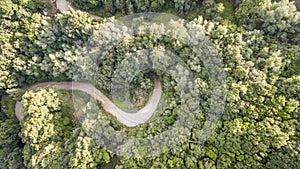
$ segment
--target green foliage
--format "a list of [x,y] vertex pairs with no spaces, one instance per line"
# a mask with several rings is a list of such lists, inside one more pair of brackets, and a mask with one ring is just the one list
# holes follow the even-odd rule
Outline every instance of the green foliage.
[[[203,13],[205,18],[198,16],[190,22],[173,21],[174,30],[172,33],[184,38],[187,28],[193,33],[190,40],[199,32],[204,33],[213,43],[223,61],[223,67],[227,77],[226,105],[224,113],[216,131],[204,144],[197,141],[210,106],[211,82],[203,64],[187,45],[168,37],[152,35],[138,35],[133,38],[126,38],[106,52],[97,71],[96,83],[106,92],[110,91],[111,80],[117,65],[127,56],[141,49],[161,49],[170,51],[179,56],[195,75],[195,81],[187,84],[198,87],[200,94],[200,108],[195,115],[195,122],[191,128],[176,128],[177,132],[186,132],[184,136],[170,133],[176,139],[162,140],[173,146],[158,148],[156,143],[142,142],[129,146],[137,148],[120,158],[117,168],[266,168],[300,168],[299,150],[300,138],[299,95],[300,91],[299,60],[299,13],[290,1],[284,0],[274,2],[269,0],[246,0],[236,1],[235,15],[232,19],[233,7],[226,1],[221,0],[187,1],[175,0],[171,1],[157,0],[81,0],[72,2],[78,8],[95,11],[99,9],[107,16],[117,14],[122,15],[150,11],[169,11],[189,17]],[[44,1],[18,1],[19,5],[10,0],[0,1],[0,80],[1,108],[0,143],[0,168],[98,168],[112,160],[108,151],[113,148],[112,140],[121,144],[127,137],[150,138],[156,136],[169,139],[169,135],[164,135],[171,127],[175,127],[179,117],[188,113],[185,109],[181,111],[180,106],[185,106],[181,99],[181,95],[176,82],[170,75],[158,70],[154,72],[160,75],[163,83],[165,102],[160,105],[162,109],[147,123],[134,128],[125,129],[115,118],[99,109],[99,104],[82,95],[74,100],[78,101],[77,108],[66,105],[65,96],[52,89],[41,89],[35,92],[31,91],[25,93],[22,99],[25,117],[20,126],[13,120],[7,118],[14,118],[14,101],[10,98],[16,98],[21,92],[20,88],[40,81],[61,80],[71,80],[76,62],[87,57],[88,49],[82,47],[88,41],[97,44],[105,44],[109,41],[104,36],[112,38],[123,35],[124,30],[112,26],[109,31],[103,29],[114,19],[106,19],[102,21],[95,21],[85,13],[71,10],[70,14],[48,17],[32,11],[39,11],[45,7]],[[138,86],[149,93],[154,86],[150,79],[139,74],[132,82],[132,90]],[[91,63],[78,68],[78,70],[88,70],[95,65]],[[154,30],[163,31],[162,27],[151,25]],[[148,31],[146,27],[138,27],[142,31]],[[185,77],[183,72],[178,71],[179,76]],[[235,21],[241,28],[228,21]],[[21,130],[22,142],[18,136]],[[78,109],[79,115],[72,114]],[[169,60],[161,60],[161,65]],[[87,130],[79,130],[78,125]]]
[[55,18],[46,17],[39,13],[31,13],[21,6],[12,3],[11,1],[7,0],[6,6],[2,0],[0,8],[3,14],[1,14],[0,41],[1,46],[0,55],[0,61],[1,65],[0,70],[0,92],[3,93],[5,92],[9,94],[16,93],[20,86],[29,85],[39,81],[58,80],[58,81],[63,80],[70,79],[73,72],[72,66],[78,56],[76,55],[75,50],[83,45],[83,41],[87,39],[91,32],[92,27],[97,27],[97,24],[91,24],[92,20],[88,15],[81,12],[72,11],[70,15],[65,16],[58,14]]
[[131,83],[130,86],[130,91],[131,101],[134,105],[135,107],[140,108],[144,107],[144,106],[148,100],[149,97],[151,92],[153,89],[153,84],[151,80],[148,76],[143,73],[139,73],[138,75],[133,78]]
[[51,4],[49,3],[52,1],[48,0],[16,0],[20,5],[26,8],[28,8],[34,11],[40,11],[46,8],[50,8]]
[[[51,164],[52,167],[61,167],[58,160],[62,160],[61,153],[61,148],[55,143],[56,139],[55,137],[58,131],[56,129],[55,123],[50,122],[55,118],[54,112],[60,110],[60,101],[56,92],[52,89],[42,89],[37,92],[31,92],[33,91],[26,92],[23,96],[22,101],[24,108],[24,118],[21,123],[22,129],[22,139],[26,146],[24,150],[24,154],[27,154],[27,158],[25,158],[25,166],[32,168],[36,168],[45,167]],[[48,158],[43,158],[45,156]],[[52,152],[56,152],[52,154]]]
[[[71,0],[72,3],[76,8],[88,11],[103,16],[107,17],[117,15],[125,15],[142,12],[168,12],[173,11],[170,13],[175,13],[180,16],[184,17],[188,17],[187,14],[192,15],[196,15],[200,13],[203,14],[211,15],[211,17],[218,16],[214,13],[222,13],[222,5],[225,4],[226,8],[225,7],[224,17],[229,17],[230,7],[227,2],[228,1],[223,1],[216,6],[215,8],[216,2],[213,0],[198,1],[194,0],[173,0],[169,1],[163,0]],[[200,6],[201,10],[198,10]]]
[[26,167],[31,168],[95,168],[103,163],[107,163],[111,160],[109,154],[103,149],[98,149],[92,139],[84,135],[84,133],[74,126],[71,122],[69,112],[61,112],[61,100],[59,99],[59,95],[55,90],[51,89],[41,89],[35,92],[31,91],[27,92],[23,95],[22,102],[24,106],[24,118],[21,123],[22,127],[21,133],[22,139],[25,144],[23,152]]
[[20,169],[24,168],[22,155],[23,143],[21,142],[21,138],[18,135],[20,131],[20,126],[12,119],[8,119],[0,113],[0,164],[0,168],[20,168]]
[[[138,49],[149,48],[160,48],[169,50],[179,55],[197,76],[196,84],[201,91],[201,110],[199,114],[199,123],[193,129],[192,136],[181,142],[176,148],[172,147],[172,151],[166,151],[165,157],[151,156],[158,150],[150,150],[142,143],[136,145],[139,149],[130,157],[121,158],[121,165],[125,168],[137,168],[141,167],[152,168],[168,165],[176,166],[174,161],[168,159],[182,158],[184,162],[184,167],[191,168],[195,166],[195,161],[205,158],[207,159],[198,166],[215,168],[238,168],[249,167],[260,168],[266,166],[266,160],[270,152],[279,150],[280,148],[295,144],[290,139],[295,139],[295,127],[291,123],[299,123],[294,115],[299,105],[299,96],[295,95],[298,90],[297,75],[293,81],[280,73],[288,67],[293,58],[289,57],[296,48],[291,45],[288,49],[275,44],[279,41],[269,42],[260,31],[246,31],[228,23],[209,22],[200,17],[187,24],[197,25],[214,43],[223,61],[224,68],[227,76],[227,89],[226,108],[222,120],[223,124],[217,132],[215,136],[211,137],[207,147],[196,143],[199,148],[193,152],[185,146],[199,136],[196,132],[201,129],[201,122],[203,122],[203,114],[207,113],[209,107],[207,103],[209,96],[209,84],[207,74],[201,67],[200,61],[195,57],[190,49],[179,42],[174,43],[169,38],[145,36],[138,36],[125,42],[121,42],[105,55],[100,66],[99,81],[108,90],[112,73],[124,57],[133,53]],[[180,104],[175,90],[177,86],[171,78],[163,77],[165,87],[164,92],[168,99],[163,107],[167,110],[154,117],[148,124],[144,124],[136,128],[129,129],[128,135],[143,138],[154,136],[167,130],[176,121],[178,116],[184,114],[178,108]],[[283,158],[295,158],[284,153]],[[180,29],[179,36],[184,34],[184,30]],[[101,36],[95,38],[99,41]],[[190,157],[195,153],[195,158]],[[288,82],[292,84],[283,85]],[[159,75],[163,73],[158,71]]]
[[236,10],[235,17],[237,20],[239,24],[246,24],[250,26],[257,26],[253,24],[259,24],[257,20],[259,19],[263,12],[267,12],[265,11],[270,7],[271,3],[271,0],[241,0],[241,1],[239,4],[239,5]]
[[[99,163],[106,162],[104,163],[109,163],[110,161],[110,156],[106,150],[105,149],[101,149],[101,150],[96,152],[96,153],[94,153],[96,156],[96,162]],[[98,155],[97,153],[98,152]]]
[[88,10],[91,9],[96,8],[99,3],[99,1],[95,0],[71,0],[71,1],[74,6],[84,10]]
[[299,27],[300,23],[300,12],[296,8],[295,3],[288,0],[282,0],[278,2],[272,2],[269,0],[243,0],[239,5],[236,10],[235,16],[237,20],[238,24],[245,25],[247,29],[260,29],[266,34],[270,36],[274,36],[278,39],[284,41],[289,41],[290,43],[299,44],[299,36],[297,36],[300,31]]
[[70,160],[70,168],[80,168],[84,169],[89,168],[94,168],[96,167],[96,163],[94,162],[93,155],[90,149],[93,146],[91,138],[78,136],[75,142],[75,145],[74,154],[71,155]]
[[17,120],[16,117],[14,107],[16,102],[10,97],[8,96],[2,96],[1,101],[1,110],[8,118]]
[[218,4],[217,3],[218,7],[218,8],[222,8],[218,10],[222,11],[222,14],[221,14],[224,19],[229,19],[227,20],[233,21],[234,19],[234,11],[233,7],[234,8],[232,4],[227,0],[217,0]]
[[[212,146],[209,146],[207,151],[206,152],[206,156],[207,156],[213,160],[215,161],[217,159],[218,155],[218,149]],[[230,154],[229,151],[228,154]]]

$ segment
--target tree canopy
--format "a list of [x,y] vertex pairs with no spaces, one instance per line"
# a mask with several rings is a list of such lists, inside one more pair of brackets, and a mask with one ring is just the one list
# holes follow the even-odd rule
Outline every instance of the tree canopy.
[[[299,113],[300,97],[300,13],[293,1],[283,0],[205,0],[201,1],[191,0],[141,0],[70,0],[75,9],[71,9],[67,14],[55,13],[46,15],[45,10],[52,7],[51,1],[21,0],[2,0],[0,4],[0,139],[0,168],[104,168],[108,166],[121,169],[132,168],[277,168],[285,169],[300,168],[300,117]],[[114,79],[117,73],[129,82],[128,86],[121,84],[120,89],[128,87],[130,100],[138,109],[144,106],[153,89],[152,74],[158,75],[163,87],[163,96],[152,118],[145,123],[134,127],[124,126],[113,116],[104,110],[102,105],[89,95],[75,91],[64,91],[49,87],[27,90],[32,84],[51,81],[84,81],[90,83],[107,95],[108,98],[113,98],[112,88],[115,83]],[[214,91],[214,85],[225,88],[224,104],[216,103],[224,107],[224,112],[213,127],[213,132],[202,142],[198,140],[203,137],[203,129],[206,125],[205,121],[214,120],[210,111],[213,94],[221,91]],[[118,18],[138,12],[160,12],[152,20],[158,23],[145,22],[139,18],[132,23],[120,24]],[[211,48],[215,49],[216,57],[222,61],[221,69],[226,77],[226,84],[216,84],[210,76],[214,74],[217,78],[222,79],[219,69],[208,69],[219,63],[209,60]],[[23,105],[22,111],[24,118],[19,122],[14,113],[15,101],[21,101]],[[135,73],[130,70],[147,64],[155,67]],[[174,14],[185,18],[168,20],[162,12]],[[121,99],[114,103],[122,108],[128,107],[128,103]],[[202,55],[198,56],[191,44],[196,44],[202,47],[199,51]],[[98,15],[102,18],[95,19],[86,12]]]

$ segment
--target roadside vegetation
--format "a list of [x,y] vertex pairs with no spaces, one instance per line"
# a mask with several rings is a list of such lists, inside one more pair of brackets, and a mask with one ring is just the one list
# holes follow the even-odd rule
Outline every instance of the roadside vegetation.
[[[1,0],[0,5],[0,138],[0,169],[13,168],[49,168],[53,169],[76,168],[116,168],[120,169],[147,168],[201,168],[205,169],[224,168],[254,168],[287,169],[300,168],[300,49],[300,14],[293,1],[285,0],[169,0],[71,0],[72,5],[77,8],[64,15],[58,12],[53,1],[21,0]],[[148,70],[136,75],[130,85],[130,100],[138,109],[145,105],[153,89],[151,74],[159,75],[163,88],[163,98],[152,118],[146,123],[133,127],[127,127],[118,122],[116,118],[102,109],[101,105],[89,96],[79,92],[62,91],[54,88],[45,88],[34,91],[25,91],[28,87],[40,82],[57,81],[84,80],[90,82],[109,97],[114,73],[121,61],[141,49],[151,49],[174,52],[195,76],[194,81],[187,82],[188,86],[194,86],[200,94],[198,111],[194,113],[193,126],[178,126],[176,122],[190,112],[180,109],[188,104],[181,100],[184,93],[180,90],[180,85],[171,74],[162,70]],[[206,35],[218,52],[226,77],[226,91],[225,110],[213,134],[203,143],[198,141],[203,126],[209,112],[212,90],[208,72],[201,61],[189,46],[169,37],[153,34],[139,34],[133,37],[125,38],[107,51],[96,65],[92,64],[77,65],[78,61],[93,59],[87,52],[86,44],[105,44],[110,42],[106,35],[122,35],[127,34],[118,27],[103,31],[109,25],[117,18],[137,12],[164,12],[173,14],[186,19],[187,23],[177,20],[172,22],[179,37],[188,34],[187,28],[196,35],[200,32]],[[141,141],[132,143],[132,149],[122,156],[113,152],[112,140],[119,144],[123,143],[129,138],[153,138],[157,136],[167,136],[163,133],[179,136],[173,139],[162,140],[173,147],[155,148],[158,143]],[[24,118],[20,123],[14,113],[15,101],[22,101]],[[143,25],[137,28],[142,31],[161,30],[162,26],[154,25],[150,28]],[[97,73],[91,78],[78,74],[77,70]],[[100,16],[103,19],[96,19],[90,16],[86,12]],[[185,77],[185,72],[176,72],[179,77]],[[169,60],[162,60],[160,64],[168,64]],[[165,132],[174,127],[174,133]],[[192,99],[189,104],[198,103]],[[132,61],[128,66],[136,64]],[[157,57],[162,57],[158,52]]]

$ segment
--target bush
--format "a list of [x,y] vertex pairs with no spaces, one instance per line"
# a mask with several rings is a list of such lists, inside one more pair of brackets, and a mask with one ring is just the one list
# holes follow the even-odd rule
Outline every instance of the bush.
[[71,0],[72,4],[76,7],[80,9],[87,10],[94,9],[98,6],[99,0]]
[[2,96],[1,101],[1,109],[4,114],[5,112],[5,114],[8,118],[17,120],[16,117],[15,112],[14,108],[15,110],[15,105],[16,101],[12,99],[12,98],[6,95],[7,96]]

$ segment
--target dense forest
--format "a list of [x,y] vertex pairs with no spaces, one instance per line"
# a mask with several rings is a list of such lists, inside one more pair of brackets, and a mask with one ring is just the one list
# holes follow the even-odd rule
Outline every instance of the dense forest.
[[[300,168],[300,14],[300,1],[278,0],[78,0],[70,0],[71,8],[66,14],[57,9],[55,0],[1,0],[0,5],[0,163],[0,169],[44,168],[57,169],[73,168],[84,169],[92,168],[143,169],[175,168],[182,169],[246,168],[295,169]],[[162,95],[156,110],[150,120],[137,126],[129,127],[120,122],[117,117],[106,111],[104,103],[81,91],[64,90],[51,86],[29,90],[31,86],[44,82],[80,81],[90,83],[103,93],[124,111],[139,110],[146,105],[156,87],[154,81],[157,76],[162,86]],[[22,103],[22,118],[15,110],[17,102]],[[213,115],[212,108],[216,110]]]

